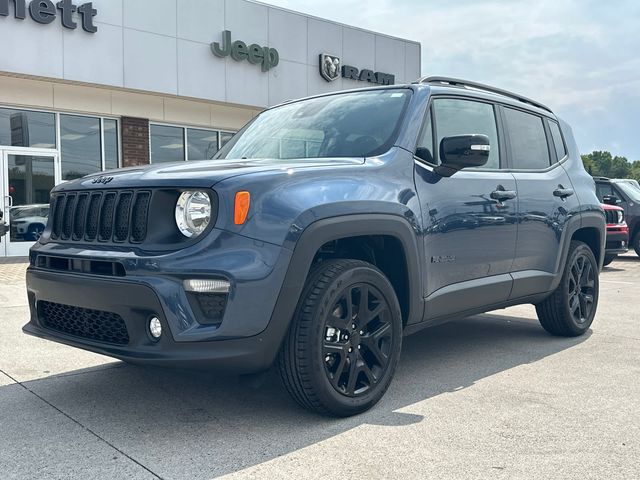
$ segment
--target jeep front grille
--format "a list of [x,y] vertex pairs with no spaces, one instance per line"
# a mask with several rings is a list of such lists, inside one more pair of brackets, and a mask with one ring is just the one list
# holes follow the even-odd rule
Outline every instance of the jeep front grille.
[[140,243],[146,239],[148,217],[151,195],[151,191],[111,190],[103,191],[57,193],[52,199],[51,216],[51,239],[67,242]]
[[621,223],[620,218],[623,215],[620,215],[618,210],[613,210],[605,209],[606,223],[609,224],[616,224]]

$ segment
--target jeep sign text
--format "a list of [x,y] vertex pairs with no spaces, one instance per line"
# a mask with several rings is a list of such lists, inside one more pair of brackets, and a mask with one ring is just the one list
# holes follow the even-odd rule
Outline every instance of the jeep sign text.
[[273,67],[277,66],[279,62],[279,54],[276,49],[268,47],[262,47],[257,44],[252,44],[248,46],[245,42],[237,40],[231,43],[231,33],[228,29],[222,32],[222,45],[218,42],[211,43],[211,49],[214,55],[222,58],[230,55],[234,60],[239,61],[247,60],[252,64],[262,64],[262,72],[266,72]]
[[[97,15],[97,11],[91,2],[77,6],[70,0],[63,0],[59,1],[55,4],[50,0],[32,0],[28,6],[29,13],[32,19],[38,23],[43,24],[48,24],[53,22],[60,10],[61,25],[69,29],[76,29],[77,25],[73,17],[73,13],[77,12],[81,18],[82,28],[89,33],[93,33],[97,32],[97,28],[93,23],[93,18]],[[13,4],[15,19],[25,20],[27,7],[25,0],[0,0],[0,16],[9,16],[9,5]]]

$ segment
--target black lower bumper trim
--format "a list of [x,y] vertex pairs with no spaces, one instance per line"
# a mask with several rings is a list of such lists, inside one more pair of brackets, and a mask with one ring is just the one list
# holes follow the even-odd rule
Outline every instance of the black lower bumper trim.
[[[31,268],[27,272],[27,286],[31,317],[30,321],[22,328],[25,333],[112,357],[131,363],[188,368],[204,368],[236,373],[250,373],[262,371],[270,367],[277,353],[281,336],[275,335],[268,328],[259,335],[252,337],[211,341],[175,342],[157,295],[149,286],[113,278],[95,278],[83,275],[53,273]],[[121,317],[126,325],[130,341],[125,345],[117,345],[80,337],[47,326],[38,310],[43,301],[81,308],[110,312]],[[159,340],[152,339],[148,331],[149,319],[154,316],[160,319],[164,332]]]

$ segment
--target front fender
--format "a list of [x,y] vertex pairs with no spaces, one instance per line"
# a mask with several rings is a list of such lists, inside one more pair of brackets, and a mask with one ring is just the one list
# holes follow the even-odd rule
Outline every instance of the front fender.
[[418,245],[416,228],[401,216],[384,214],[358,214],[328,218],[314,222],[298,233],[293,232],[287,237],[286,246],[294,250],[272,317],[272,322],[277,323],[286,322],[281,332],[283,337],[290,319],[292,318],[315,254],[323,244],[340,238],[369,235],[387,235],[396,238],[401,244],[404,251],[408,274],[409,296],[409,306],[408,317],[410,323],[422,321],[424,305],[423,306],[420,267],[423,263],[423,253]]

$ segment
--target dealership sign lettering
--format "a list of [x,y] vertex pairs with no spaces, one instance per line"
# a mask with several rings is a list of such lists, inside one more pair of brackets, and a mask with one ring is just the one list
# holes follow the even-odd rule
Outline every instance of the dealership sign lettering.
[[373,70],[365,69],[360,70],[355,67],[347,65],[341,66],[341,62],[340,58],[334,55],[322,53],[319,58],[320,75],[329,82],[336,80],[340,75],[344,78],[359,81],[365,81],[371,83],[382,85],[393,85],[395,82],[395,76],[391,74],[380,72],[374,72]]
[[222,32],[222,42],[212,42],[211,49],[214,55],[223,58],[229,56],[239,62],[245,60],[252,64],[261,64],[262,71],[266,72],[279,64],[279,54],[276,49],[256,44],[247,45],[245,42],[238,40],[231,42],[231,33],[228,29]]
[[62,25],[66,28],[71,29],[76,29],[77,25],[73,18],[73,13],[77,12],[80,16],[83,30],[92,33],[97,32],[97,28],[92,21],[97,14],[97,10],[93,8],[93,4],[90,2],[77,6],[70,0],[60,0],[55,4],[50,0],[33,0],[29,3],[27,8],[26,0],[0,0],[0,16],[9,16],[9,10],[10,4],[13,4],[14,17],[23,21],[26,17],[26,10],[28,9],[30,15],[33,20],[40,24],[49,24],[54,21],[59,12]]

